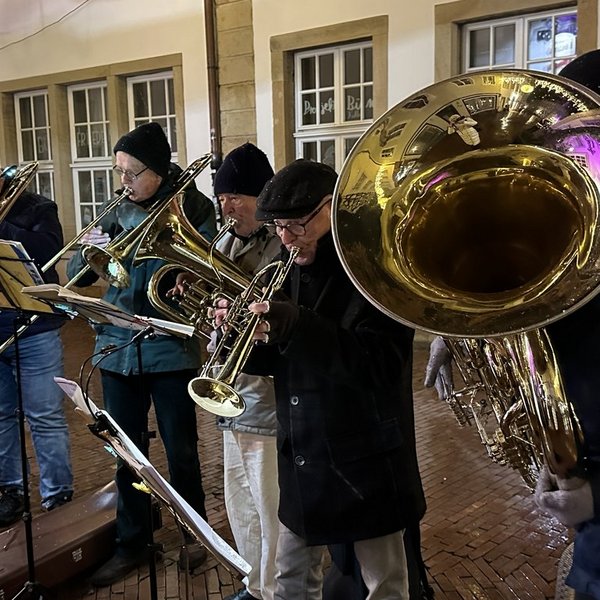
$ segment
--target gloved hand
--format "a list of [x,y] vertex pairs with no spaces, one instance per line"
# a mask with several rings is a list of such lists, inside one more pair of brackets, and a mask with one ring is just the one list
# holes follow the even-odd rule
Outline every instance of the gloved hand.
[[430,352],[426,370],[424,383],[425,387],[435,387],[437,393],[440,400],[445,400],[450,394],[453,388],[452,357],[450,351],[447,346],[442,337],[436,336],[430,345]]
[[543,511],[553,516],[566,526],[574,527],[594,517],[593,496],[590,483],[586,480],[575,477],[567,479],[560,478],[551,473],[545,465],[540,472],[535,491],[534,499],[538,507]]
[[249,307],[249,311],[262,315],[262,319],[256,329],[254,339],[262,342],[271,344],[287,342],[288,341],[299,318],[299,310],[298,306],[291,302],[287,301],[270,301],[252,303]]
[[101,227],[93,227],[90,231],[83,235],[80,241],[81,245],[89,245],[96,246],[100,248],[105,248],[110,241],[110,237],[108,233],[103,233]]

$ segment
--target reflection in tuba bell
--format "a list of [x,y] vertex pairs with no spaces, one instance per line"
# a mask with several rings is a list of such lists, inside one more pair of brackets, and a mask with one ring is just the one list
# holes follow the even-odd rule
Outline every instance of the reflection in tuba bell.
[[530,487],[543,461],[558,475],[567,476],[575,470],[582,435],[570,402],[565,396],[556,359],[543,327],[576,310],[600,291],[600,268],[598,167],[590,159],[599,146],[600,127],[577,124],[577,115],[588,115],[600,108],[600,97],[567,79],[536,72],[510,70],[470,73],[435,84],[414,94],[379,118],[356,144],[343,166],[334,196],[333,233],[340,260],[359,291],[384,313],[412,327],[444,336],[467,386],[461,390],[452,390],[448,399],[460,422],[474,422],[492,459],[515,467]]

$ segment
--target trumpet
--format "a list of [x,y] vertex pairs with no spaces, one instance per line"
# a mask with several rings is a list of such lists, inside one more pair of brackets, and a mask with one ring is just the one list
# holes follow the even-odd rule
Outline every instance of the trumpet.
[[[241,415],[245,409],[244,398],[232,387],[247,360],[254,345],[253,337],[261,318],[260,314],[250,313],[247,307],[249,302],[252,302],[264,276],[269,270],[274,270],[273,276],[258,298],[259,302],[269,301],[283,284],[299,252],[299,248],[293,247],[286,262],[277,261],[266,266],[254,276],[249,286],[237,297],[229,308],[226,320],[227,330],[223,334],[211,356],[203,366],[200,375],[189,382],[188,391],[193,400],[204,409],[219,416],[234,417]],[[230,344],[230,348],[223,363],[219,365],[219,360]]]
[[173,194],[166,199],[157,200],[150,208],[144,220],[135,227],[118,236],[103,249],[96,246],[85,246],[82,251],[85,261],[98,276],[107,281],[112,285],[119,288],[124,288],[130,286],[130,276],[123,263],[126,258],[134,253],[139,246],[140,240],[149,225],[163,212],[169,208],[170,200],[184,190],[211,162],[212,155],[207,153],[192,163],[180,174],[175,183]]

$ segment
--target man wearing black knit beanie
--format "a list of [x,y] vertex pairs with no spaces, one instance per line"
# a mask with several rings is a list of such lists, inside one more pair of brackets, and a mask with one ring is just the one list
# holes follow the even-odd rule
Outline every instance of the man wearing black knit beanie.
[[[173,486],[202,517],[206,518],[200,466],[197,449],[196,406],[187,391],[187,385],[201,364],[200,347],[194,341],[163,335],[145,338],[141,341],[142,373],[139,368],[136,347],[132,342],[135,331],[118,327],[104,325],[97,327],[96,357],[102,356],[100,367],[105,408],[142,451],[148,452],[145,428],[150,404],[154,404],[158,427],[167,454],[170,479]],[[101,220],[99,225],[81,239],[83,245],[104,247],[123,231],[135,227],[148,217],[148,209],[169,201],[177,187],[176,182],[183,170],[171,163],[171,148],[159,123],[151,122],[140,125],[121,137],[114,146],[115,162],[113,169],[130,191],[128,198]],[[107,586],[121,579],[139,565],[153,559],[148,547],[150,536],[150,505],[147,496],[134,488],[135,477],[125,464],[118,463],[116,479],[118,493],[116,553],[91,576],[91,584],[98,586]],[[150,303],[147,294],[150,278],[165,261],[147,260],[133,267],[131,255],[123,263],[131,279],[127,287],[108,286],[104,299],[127,312],[152,317],[162,317]],[[216,232],[214,205],[191,184],[184,190],[184,212],[192,226],[210,240]],[[180,565],[192,569],[205,561],[207,551],[200,545],[186,544],[180,555]],[[70,261],[67,269],[70,278],[86,266],[84,257],[80,249]],[[90,271],[80,278],[78,285],[87,286],[97,281],[97,275]],[[113,353],[103,352],[108,348],[121,348]]]
[[[275,573],[275,555],[278,533],[278,501],[275,400],[272,380],[240,373],[234,387],[244,400],[246,408],[244,413],[234,418],[219,417],[216,424],[223,432],[224,464],[224,491],[226,510],[238,551],[253,568],[244,582],[246,586],[224,600],[273,600]],[[248,273],[249,278],[268,264],[280,252],[280,239],[255,218],[257,197],[273,175],[273,170],[265,153],[250,142],[231,150],[215,175],[214,190],[225,219],[233,223],[233,228],[217,245],[217,249]]]

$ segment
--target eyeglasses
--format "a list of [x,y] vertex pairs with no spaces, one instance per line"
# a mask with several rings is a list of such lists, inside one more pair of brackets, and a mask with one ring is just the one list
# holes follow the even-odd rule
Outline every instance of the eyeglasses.
[[275,227],[278,230],[286,230],[297,238],[306,234],[306,227],[308,224],[322,209],[326,205],[331,201],[330,197],[326,202],[322,203],[317,209],[313,211],[303,223],[296,223],[282,224],[275,221],[268,222],[267,226]]
[[121,169],[118,165],[113,165],[113,172],[117,174],[120,178],[124,178],[130,181],[135,181],[144,172],[150,168],[147,166],[145,167],[137,173],[134,173],[133,171]]

